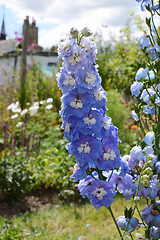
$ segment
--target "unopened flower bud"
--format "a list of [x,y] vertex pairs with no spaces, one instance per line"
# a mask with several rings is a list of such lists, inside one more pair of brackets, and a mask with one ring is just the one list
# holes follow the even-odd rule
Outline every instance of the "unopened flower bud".
[[144,180],[143,182],[142,180],[142,185],[145,187],[149,186],[149,181],[148,180]]
[[149,178],[149,176],[145,174],[145,176],[144,174],[141,178],[142,181],[150,179]]
[[136,201],[137,203],[140,199],[140,197],[136,196],[134,198],[135,203]]
[[144,150],[141,152],[144,154],[146,154],[146,151]]
[[76,37],[79,33],[78,29],[73,27],[72,29],[71,27],[70,33],[72,37]]
[[148,157],[148,161],[152,161],[153,157],[154,156],[149,155]]
[[82,34],[86,37],[88,37],[92,35],[93,34],[89,28],[87,27],[86,27],[82,29]]
[[143,174],[150,174],[152,172],[152,168],[151,167],[147,167],[143,172]]
[[147,163],[147,165],[152,166],[153,163],[150,159]]

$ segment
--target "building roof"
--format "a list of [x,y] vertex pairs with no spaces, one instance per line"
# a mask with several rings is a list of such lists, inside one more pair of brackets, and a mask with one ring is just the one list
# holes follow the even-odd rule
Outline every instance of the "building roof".
[[3,16],[3,20],[1,30],[1,34],[6,35],[5,29],[4,18]]
[[12,40],[1,40],[0,43],[0,55],[2,55],[6,53],[9,53],[15,51],[15,48],[19,46],[20,44],[20,42],[19,41],[15,39],[10,39]]

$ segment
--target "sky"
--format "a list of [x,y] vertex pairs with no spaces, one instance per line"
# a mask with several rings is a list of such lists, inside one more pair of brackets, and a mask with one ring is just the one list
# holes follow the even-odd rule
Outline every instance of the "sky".
[[54,45],[57,45],[60,39],[65,37],[69,32],[72,27],[76,27],[80,30],[87,26],[90,28],[93,33],[98,32],[102,34],[104,40],[108,40],[111,32],[113,36],[118,36],[120,30],[124,25],[129,16],[129,11],[131,10],[140,15],[144,16],[146,14],[141,12],[140,8],[140,4],[134,0],[46,0],[0,0],[0,31],[1,29],[3,15],[5,15],[5,26],[7,37],[10,39],[15,38],[15,32],[18,32],[18,35],[21,36],[23,23],[27,15],[29,16],[30,23],[32,23],[32,18],[36,19],[36,25],[38,28],[38,44],[44,48],[50,48]]

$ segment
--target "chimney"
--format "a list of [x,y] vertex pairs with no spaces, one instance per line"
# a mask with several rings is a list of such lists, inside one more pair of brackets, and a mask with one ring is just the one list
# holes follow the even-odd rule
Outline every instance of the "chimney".
[[32,26],[36,26],[36,22],[34,18],[32,18]]

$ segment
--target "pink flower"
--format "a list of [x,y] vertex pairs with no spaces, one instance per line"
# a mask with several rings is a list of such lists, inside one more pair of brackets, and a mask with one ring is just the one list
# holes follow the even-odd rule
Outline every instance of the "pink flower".
[[28,72],[30,71],[26,68],[25,67],[24,72]]
[[106,27],[105,28],[109,26],[107,25],[102,25],[102,27]]
[[25,38],[23,36],[21,37],[16,38],[16,40],[18,40],[20,42]]
[[17,33],[19,32],[15,31],[15,35],[19,34]]
[[35,48],[35,44],[33,42],[30,47],[29,45],[28,48],[29,49],[34,49]]

